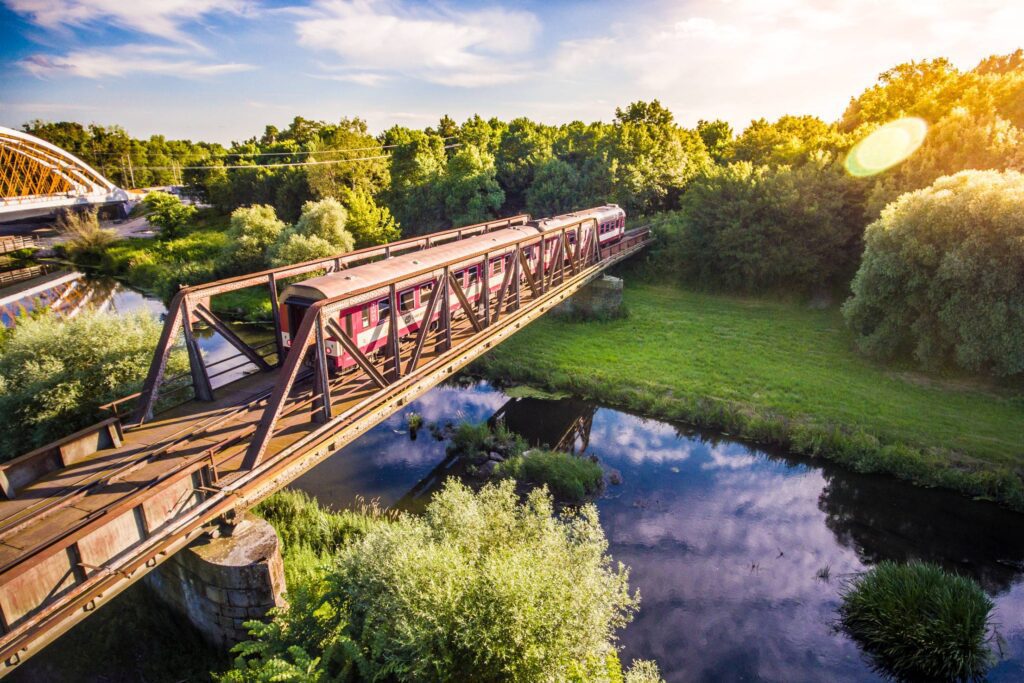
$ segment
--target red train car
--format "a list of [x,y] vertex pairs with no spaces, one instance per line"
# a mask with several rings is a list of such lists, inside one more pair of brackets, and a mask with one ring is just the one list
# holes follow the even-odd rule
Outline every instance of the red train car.
[[[451,271],[461,284],[469,302],[475,304],[483,294],[483,265],[481,257],[472,255],[485,249],[490,253],[487,278],[490,291],[495,294],[499,292],[505,268],[512,267],[511,259],[517,242],[530,235],[551,233],[551,237],[544,240],[548,269],[554,264],[559,230],[590,216],[598,222],[599,244],[606,245],[620,240],[625,232],[625,212],[616,205],[607,205],[570,214],[531,221],[524,225],[507,228],[313,278],[288,286],[280,295],[282,334],[285,346],[290,348],[292,335],[297,330],[308,307],[316,301],[337,297],[349,292],[381,286],[354,300],[351,306],[337,313],[339,323],[363,354],[372,354],[387,344],[390,310],[388,284],[404,273],[412,274],[437,266],[420,281],[407,284],[397,291],[398,335],[400,339],[418,330],[431,294],[445,264],[458,263],[461,255],[467,258]],[[329,337],[326,342],[329,367],[336,369],[351,367],[356,363],[335,338]],[[540,255],[539,244],[524,250],[532,270],[536,268]],[[452,313],[458,311],[462,305],[453,293],[449,302]],[[438,305],[430,323],[437,321],[441,314]],[[575,233],[569,233],[570,244],[575,243]]]

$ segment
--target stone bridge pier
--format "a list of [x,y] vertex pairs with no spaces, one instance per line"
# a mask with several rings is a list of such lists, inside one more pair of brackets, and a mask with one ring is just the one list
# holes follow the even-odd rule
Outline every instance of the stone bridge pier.
[[228,647],[247,638],[246,621],[263,618],[271,608],[284,606],[285,581],[279,538],[270,523],[250,513],[242,512],[236,516],[233,526],[222,526],[219,534],[203,536],[169,559],[144,579],[160,598],[191,621],[208,641],[219,647]]
[[602,274],[553,309],[553,314],[573,318],[584,319],[606,319],[619,317],[625,313],[622,305],[623,279],[605,274]]

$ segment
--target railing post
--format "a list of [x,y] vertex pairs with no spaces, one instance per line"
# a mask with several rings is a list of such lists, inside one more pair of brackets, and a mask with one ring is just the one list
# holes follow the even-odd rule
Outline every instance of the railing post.
[[330,393],[329,373],[327,364],[326,341],[323,322],[323,308],[318,313],[315,325],[314,366],[316,387],[319,397],[313,409],[313,422],[327,423],[333,416]]
[[277,281],[275,273],[271,272],[268,276],[268,283],[275,334],[275,338],[277,353],[277,358],[276,367],[282,364],[284,356],[284,348],[279,297],[277,290]]
[[513,256],[513,262],[515,285],[515,289],[514,310],[519,310],[521,303],[521,270],[520,263],[521,245],[517,243],[515,247],[515,252]]
[[540,239],[540,243],[539,252],[540,250],[539,264],[540,282],[539,284],[540,294],[543,295],[546,289],[546,249],[546,236],[542,235]]
[[484,315],[484,326],[489,327],[491,318],[489,302],[490,296],[490,277],[489,279],[490,263],[489,252],[484,254],[483,263],[483,270],[481,279],[482,289],[477,301],[483,303]]
[[392,381],[397,381],[401,376],[400,348],[398,334],[398,321],[399,315],[396,286],[393,282],[389,286],[389,305],[390,311],[388,333],[388,350],[392,360],[391,377]]
[[191,374],[195,396],[199,401],[214,401],[213,391],[209,376],[202,358],[201,350],[195,337],[193,327],[193,315],[188,297],[182,299],[183,324]]
[[452,345],[451,322],[451,306],[450,299],[451,295],[450,284],[450,269],[445,265],[443,273],[441,285],[443,289],[441,320],[443,327],[444,335],[443,350],[446,351],[450,350]]

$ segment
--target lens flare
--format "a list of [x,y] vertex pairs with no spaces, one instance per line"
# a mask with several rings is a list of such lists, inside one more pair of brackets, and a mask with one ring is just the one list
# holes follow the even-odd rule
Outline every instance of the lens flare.
[[852,148],[846,159],[845,167],[852,176],[862,177],[875,175],[903,161],[919,148],[923,142],[927,131],[927,123],[920,118],[908,117],[889,122],[871,133]]

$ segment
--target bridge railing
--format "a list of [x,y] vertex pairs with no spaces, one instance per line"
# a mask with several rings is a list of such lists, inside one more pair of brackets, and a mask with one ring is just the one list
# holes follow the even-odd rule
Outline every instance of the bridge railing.
[[230,327],[214,314],[209,303],[210,298],[224,293],[257,286],[266,287],[270,298],[278,358],[284,358],[284,346],[281,329],[278,285],[281,281],[325,270],[330,272],[426,248],[507,227],[526,224],[529,215],[521,214],[496,220],[410,238],[392,243],[225,279],[205,284],[182,287],[171,301],[160,339],[142,389],[139,393],[132,422],[139,425],[152,417],[165,381],[164,377],[173,347],[177,342],[180,331],[184,330],[185,341],[194,396],[200,400],[211,401],[214,395],[211,379],[194,334],[194,323],[204,322],[225,338],[241,354],[263,371],[272,367],[250,346],[233,333]]
[[[328,337],[337,341],[369,382],[382,390],[417,370],[428,337],[433,335],[441,350],[451,350],[455,319],[464,319],[477,334],[497,322],[503,314],[516,311],[522,303],[525,285],[533,299],[542,296],[554,285],[564,280],[568,271],[573,275],[601,260],[596,218],[584,218],[553,232],[530,234],[497,249],[482,247],[441,266],[429,266],[382,284],[376,284],[316,302],[307,309],[282,366],[282,372],[248,449],[245,466],[249,469],[258,465],[273,435],[282,411],[311,349],[317,409],[313,419],[326,423],[335,419],[326,352]],[[374,294],[387,297],[390,313],[387,324],[387,342],[378,361],[384,372],[361,350],[353,337],[338,323],[337,313]],[[418,319],[399,310],[397,292],[404,287],[427,279],[434,282],[428,302]],[[475,265],[480,265],[480,295],[476,303],[470,302],[470,294],[452,273]],[[491,261],[496,258],[503,259],[502,280],[496,295],[491,295]],[[409,349],[403,349],[399,337],[399,320],[406,326],[418,326]],[[538,256],[533,267],[526,252],[539,245]],[[549,242],[557,240],[550,262],[546,262]],[[460,306],[455,314],[451,306],[453,294]]]

